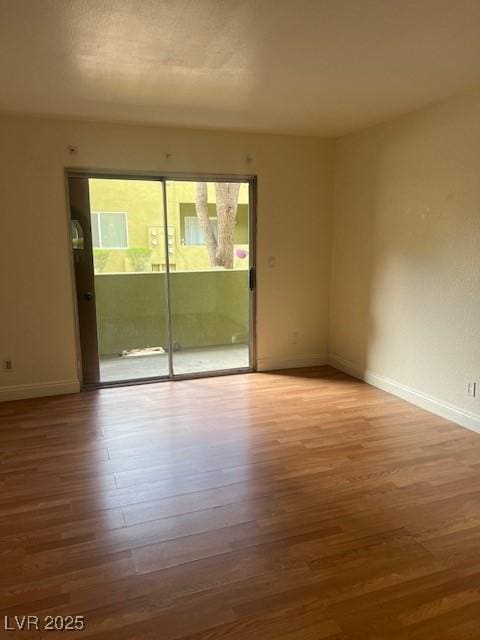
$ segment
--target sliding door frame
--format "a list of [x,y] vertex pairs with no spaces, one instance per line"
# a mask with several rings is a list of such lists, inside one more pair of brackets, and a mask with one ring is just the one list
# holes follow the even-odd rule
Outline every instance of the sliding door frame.
[[[78,308],[76,308],[77,356],[82,388],[101,388],[142,384],[239,374],[256,371],[257,362],[256,357],[256,247],[257,193],[257,175],[199,173],[136,171],[126,171],[80,168],[65,168],[68,210],[68,227],[70,231],[70,203],[68,185],[68,178],[139,180],[156,181],[162,184],[165,255],[165,287],[167,322],[168,355],[169,375],[113,381],[99,382],[88,384],[83,382],[83,365],[81,355],[81,345]],[[226,182],[249,183],[249,214],[248,218],[249,230],[249,346],[249,367],[244,367],[183,374],[175,374],[173,366],[173,327],[171,307],[170,270],[168,247],[168,213],[166,189],[166,181],[211,182]],[[71,262],[72,276],[72,285],[77,295],[73,258]],[[70,240],[70,252],[73,257],[73,248]]]

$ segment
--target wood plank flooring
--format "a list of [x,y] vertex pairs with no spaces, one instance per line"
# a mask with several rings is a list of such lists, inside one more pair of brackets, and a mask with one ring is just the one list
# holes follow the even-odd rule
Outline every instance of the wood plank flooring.
[[267,374],[253,374],[83,392],[77,395],[0,404],[0,637],[69,637],[69,631],[4,631],[4,616],[37,615],[42,623],[47,615],[85,615],[86,629],[72,634],[82,638],[122,640],[324,640],[459,640],[480,638],[480,436],[327,367]]

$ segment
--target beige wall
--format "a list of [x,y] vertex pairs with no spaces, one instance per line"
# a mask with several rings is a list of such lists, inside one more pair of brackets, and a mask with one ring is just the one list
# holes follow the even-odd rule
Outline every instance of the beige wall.
[[370,381],[435,410],[435,399],[440,401],[439,411],[470,426],[480,426],[480,400],[468,397],[464,389],[468,380],[480,381],[480,93],[473,93],[342,139],[336,145],[335,211],[333,224],[330,332],[330,349],[334,363],[363,375]]
[[[13,358],[14,372],[0,372],[0,399],[77,389],[76,339],[71,280],[66,201],[63,171],[65,166],[98,168],[258,174],[258,355],[260,368],[306,365],[324,361],[329,349],[333,363],[430,408],[451,409],[450,417],[466,424],[480,425],[479,399],[472,399],[464,392],[467,381],[480,379],[480,95],[478,91],[341,139],[335,144],[334,221],[330,238],[330,190],[333,180],[330,143],[319,139],[238,134],[28,118],[0,118],[0,270],[2,282],[0,356]],[[327,339],[329,268],[331,272],[329,345]],[[69,155],[67,145],[78,145],[78,155]],[[268,268],[268,256],[276,257],[276,268]],[[290,338],[295,330],[301,335],[297,345]]]
[[[13,372],[0,371],[0,397],[4,399],[78,388],[76,338],[72,291],[64,174],[64,167],[89,167],[122,170],[140,170],[258,174],[258,359],[260,368],[309,364],[324,361],[326,352],[331,168],[331,143],[304,137],[253,135],[29,118],[1,117],[0,123],[0,229],[3,249],[0,253],[1,295],[0,358],[12,357],[14,366]],[[276,256],[276,268],[268,268],[268,256]],[[68,145],[78,145],[78,155],[69,155]],[[299,331],[298,345],[291,342],[291,334]],[[247,155],[254,159],[247,164]]]

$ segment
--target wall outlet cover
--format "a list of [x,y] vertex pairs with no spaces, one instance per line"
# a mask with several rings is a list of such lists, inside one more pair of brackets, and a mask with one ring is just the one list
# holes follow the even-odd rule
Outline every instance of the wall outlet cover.
[[466,390],[468,395],[472,397],[476,397],[476,393],[477,383],[474,381],[470,382],[468,382],[467,385]]

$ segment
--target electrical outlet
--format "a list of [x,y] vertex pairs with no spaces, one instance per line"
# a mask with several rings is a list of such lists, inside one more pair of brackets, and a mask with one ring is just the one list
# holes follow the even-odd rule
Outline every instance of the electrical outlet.
[[472,381],[467,383],[466,387],[466,391],[468,395],[472,397],[476,397],[477,387],[477,383],[474,381]]
[[297,331],[293,331],[291,335],[291,343],[294,344],[298,344],[299,342],[299,334]]
[[13,369],[13,363],[11,359],[9,358],[3,360],[3,370],[6,371],[12,371]]

